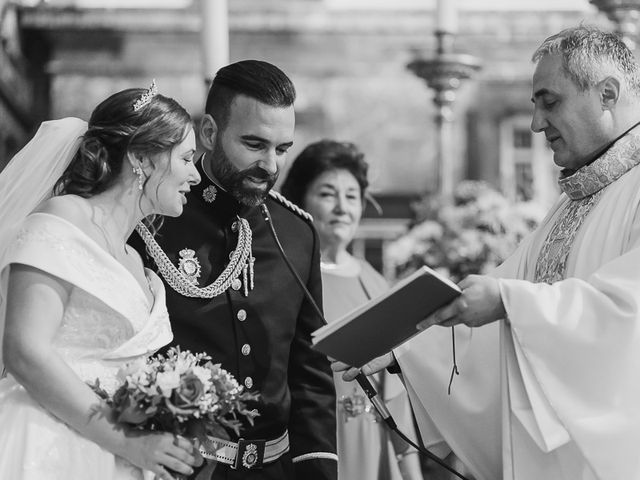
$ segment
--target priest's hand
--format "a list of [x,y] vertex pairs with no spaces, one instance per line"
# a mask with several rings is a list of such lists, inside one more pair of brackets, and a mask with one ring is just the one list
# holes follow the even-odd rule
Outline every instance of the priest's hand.
[[344,372],[342,376],[343,380],[348,381],[352,381],[360,372],[368,376],[390,367],[396,366],[397,364],[396,360],[391,352],[376,358],[363,366],[361,369],[356,368],[339,361],[332,361],[331,367],[334,372]]
[[471,275],[460,281],[459,286],[462,290],[462,294],[452,302],[438,310],[417,325],[418,330],[423,330],[433,325],[446,326],[453,326],[459,324],[464,324],[470,327],[478,327],[503,318],[507,315],[502,301],[497,278],[481,275]]

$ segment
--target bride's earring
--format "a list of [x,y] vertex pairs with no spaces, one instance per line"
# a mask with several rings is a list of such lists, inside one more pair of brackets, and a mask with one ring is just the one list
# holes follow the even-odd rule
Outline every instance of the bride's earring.
[[138,178],[138,190],[143,190],[144,178],[144,174],[140,166],[134,167],[136,166],[132,167],[134,174],[136,174]]

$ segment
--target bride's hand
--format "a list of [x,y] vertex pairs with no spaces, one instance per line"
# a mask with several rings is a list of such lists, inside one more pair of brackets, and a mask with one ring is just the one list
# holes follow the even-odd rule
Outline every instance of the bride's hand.
[[172,480],[173,477],[168,470],[190,476],[194,471],[192,467],[200,466],[203,460],[193,443],[181,436],[168,433],[130,432],[127,436],[126,452],[122,455],[133,464],[143,469],[155,473],[157,478],[164,480]]

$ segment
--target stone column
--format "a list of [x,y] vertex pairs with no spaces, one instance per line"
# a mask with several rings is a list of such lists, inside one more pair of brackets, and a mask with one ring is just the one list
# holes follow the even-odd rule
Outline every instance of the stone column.
[[229,63],[229,37],[228,14],[228,5],[227,0],[200,0],[201,22],[201,37],[202,67],[203,77],[206,83],[209,85],[218,69]]

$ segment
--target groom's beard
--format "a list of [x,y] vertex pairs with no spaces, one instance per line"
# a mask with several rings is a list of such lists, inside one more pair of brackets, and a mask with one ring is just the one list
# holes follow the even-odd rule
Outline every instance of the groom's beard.
[[[272,187],[274,186],[279,175],[279,171],[271,174],[262,168],[257,166],[252,166],[242,170],[237,169],[231,162],[223,149],[222,145],[216,140],[214,148],[212,152],[212,161],[210,164],[212,172],[223,188],[229,192],[239,203],[252,207],[259,205],[263,203]],[[252,179],[265,182],[260,186],[258,186],[250,180]]]

